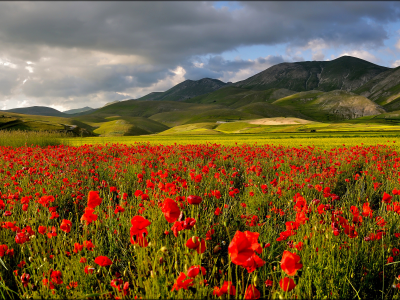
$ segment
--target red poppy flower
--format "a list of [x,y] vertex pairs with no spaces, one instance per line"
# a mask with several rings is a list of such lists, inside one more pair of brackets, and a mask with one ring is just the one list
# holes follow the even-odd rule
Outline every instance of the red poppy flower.
[[96,268],[94,268],[91,266],[87,265],[86,267],[85,265],[84,272],[87,274],[93,274],[93,273],[95,269]]
[[64,219],[63,218],[61,225],[60,224],[60,229],[65,232],[68,233],[71,231],[72,222],[68,220]]
[[142,247],[147,247],[148,243],[145,237],[149,234],[146,228],[148,226],[152,223],[151,222],[141,216],[134,216],[131,220],[132,227],[130,229],[130,240],[133,245],[138,244]]
[[288,277],[284,277],[286,278],[282,278],[279,283],[280,286],[283,291],[288,292],[295,288],[296,284],[295,284],[293,279]]
[[301,269],[303,265],[299,263],[300,259],[302,259],[298,255],[285,250],[283,253],[283,256],[281,262],[281,267],[284,272],[288,275],[290,276],[294,276],[296,274],[297,270]]
[[106,256],[99,256],[95,258],[95,263],[101,266],[108,266],[112,264],[113,262]]
[[382,202],[386,203],[390,203],[392,198],[392,196],[388,194],[385,192],[384,192],[382,200]]
[[83,243],[83,247],[84,247],[89,251],[93,251],[93,249],[95,246],[90,240],[88,241],[84,241]]
[[224,282],[220,290],[220,293],[224,294],[228,294],[234,296],[232,295],[236,295],[236,291],[235,287],[232,283],[231,281],[224,281]]
[[182,226],[185,229],[189,230],[193,228],[196,223],[196,220],[193,218],[189,218],[191,217],[187,218],[183,221]]
[[39,226],[38,228],[38,232],[43,235],[46,233],[47,229],[45,226]]
[[187,197],[187,202],[188,200],[189,204],[200,204],[202,202],[202,198],[199,196],[191,195]]
[[74,248],[73,252],[76,253],[77,253],[83,250],[83,245],[78,244],[80,243],[75,243],[74,246]]
[[132,227],[131,228],[130,233],[134,235],[138,235],[143,233],[148,231],[147,230],[146,227],[150,225],[151,223],[150,221],[141,216],[134,216],[131,220]]
[[99,195],[98,192],[94,191],[90,191],[88,195],[88,202],[87,207],[93,208],[93,209],[98,206],[102,203],[102,199]]
[[260,293],[258,289],[253,285],[252,284],[248,286],[245,293],[244,299],[256,299],[260,298]]
[[5,243],[4,245],[0,245],[0,257],[3,257],[6,253],[8,249],[8,247]]
[[185,273],[181,272],[179,276],[173,286],[171,291],[177,290],[175,291],[177,291],[183,288],[183,289],[187,290],[189,288],[187,287],[193,286],[193,283],[192,283],[194,279],[186,279],[187,275],[186,277]]
[[230,244],[228,249],[231,259],[234,264],[240,265],[246,268],[250,274],[256,268],[262,266],[265,262],[256,255],[255,252],[262,254],[262,246],[257,242],[259,233],[246,231],[244,232],[237,231]]
[[179,218],[180,212],[179,206],[177,204],[174,200],[170,198],[166,198],[163,203],[162,206],[162,211],[167,221],[167,222],[172,223],[176,221]]
[[372,210],[370,207],[368,202],[367,202],[363,204],[363,211],[362,215],[368,217],[372,218],[373,211]]
[[50,277],[51,275],[51,281],[56,284],[61,284],[63,283],[62,278],[62,272],[60,271],[52,271]]
[[188,277],[194,278],[200,273],[200,269],[203,276],[206,274],[206,269],[204,267],[198,266],[193,266],[189,268],[187,274]]
[[272,287],[273,285],[273,281],[268,279],[268,280],[265,281],[265,285],[268,289],[268,287]]
[[85,213],[82,215],[81,220],[82,221],[86,221],[86,224],[90,224],[92,222],[97,220],[98,216],[95,214],[93,214],[94,208],[88,207],[85,208]]
[[30,279],[30,274],[23,273],[20,279],[21,279],[21,281],[24,287],[27,287]]
[[190,237],[186,243],[186,246],[190,249],[194,249],[200,254],[204,253],[206,249],[205,239],[199,239],[199,237],[197,237],[193,236],[191,239]]

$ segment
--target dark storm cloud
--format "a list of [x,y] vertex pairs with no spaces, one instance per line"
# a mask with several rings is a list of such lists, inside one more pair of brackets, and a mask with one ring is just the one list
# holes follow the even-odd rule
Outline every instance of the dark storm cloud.
[[[373,48],[380,47],[388,36],[385,25],[400,19],[400,2],[240,2],[241,9],[215,9],[212,2],[59,2],[0,2],[0,59],[7,58],[18,66],[15,70],[2,73],[0,77],[0,94],[7,95],[19,89],[28,97],[61,97],[79,97],[128,91],[134,92],[133,88],[146,88],[173,76],[173,71],[179,66],[184,66],[186,79],[199,79],[203,77],[233,76],[236,72],[282,62],[282,57],[275,56],[251,60],[226,60],[220,55],[224,52],[231,51],[241,46],[287,44],[288,48],[305,47],[313,40],[320,40],[328,46],[354,45]],[[192,64],[195,56],[208,57],[201,68]],[[26,68],[26,61],[32,61],[33,72],[29,73]],[[118,59],[112,63],[113,56]],[[27,78],[26,84],[20,84]]]

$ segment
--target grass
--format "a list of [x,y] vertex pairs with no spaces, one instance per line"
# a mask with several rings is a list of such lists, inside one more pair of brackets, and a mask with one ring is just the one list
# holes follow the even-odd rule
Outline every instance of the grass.
[[70,135],[58,132],[36,131],[32,131],[14,130],[12,131],[0,130],[0,146],[9,147],[18,147],[25,146],[29,147],[33,146],[33,147],[37,146],[41,147],[54,146],[63,144],[68,145],[68,138],[70,138]]

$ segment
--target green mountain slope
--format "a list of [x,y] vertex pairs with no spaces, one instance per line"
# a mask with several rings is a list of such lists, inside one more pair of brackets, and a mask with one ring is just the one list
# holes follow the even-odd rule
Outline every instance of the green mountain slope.
[[400,67],[389,70],[385,72],[378,75],[355,91],[357,93],[364,96],[385,107],[389,111],[397,110],[400,109]]
[[358,58],[347,56],[343,56],[331,61],[315,61],[288,63],[282,63],[271,67],[245,80],[235,83],[234,86],[242,88],[261,90],[266,90],[272,88],[284,88],[296,91],[304,91],[317,89],[323,91],[330,91],[339,89],[349,91],[355,90],[382,72],[389,70],[389,68],[379,66]]
[[68,115],[55,109],[49,107],[41,106],[31,106],[33,107],[16,108],[8,110],[4,110],[4,112],[9,112],[23,114],[49,116],[69,117]]
[[231,108],[236,108],[253,103],[260,102],[272,102],[280,98],[297,93],[286,89],[269,89],[264,91],[250,90],[235,87],[231,86],[228,86],[211,93],[193,98],[185,101],[185,102],[190,103],[207,103],[211,104],[213,103],[222,105],[227,106]]
[[383,108],[372,101],[362,96],[349,92],[337,90],[329,92],[313,91],[303,92],[286,97],[273,102],[273,104],[297,111],[315,120],[322,121],[335,121],[351,119],[360,117],[380,114],[386,112]]
[[95,109],[86,106],[86,107],[81,108],[77,109],[72,109],[65,111],[62,112],[65,114],[77,114],[85,112],[94,111]]
[[141,117],[121,117],[117,116],[115,117],[108,117],[108,121],[100,123],[98,128],[96,128],[93,132],[101,136],[122,136],[141,135],[152,134],[164,131],[170,128],[169,127],[149,119]]
[[136,100],[153,100],[176,101],[181,101],[212,92],[221,88],[228,84],[216,79],[204,78],[196,81],[190,80],[186,80],[179,84],[164,92],[154,92]]

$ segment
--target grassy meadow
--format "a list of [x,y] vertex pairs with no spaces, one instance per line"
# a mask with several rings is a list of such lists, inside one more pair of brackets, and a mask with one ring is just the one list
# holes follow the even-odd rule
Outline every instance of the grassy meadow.
[[[400,299],[400,251],[398,247],[400,235],[400,180],[398,169],[400,160],[399,133],[390,126],[374,131],[348,131],[346,125],[339,126],[343,131],[268,132],[261,134],[228,133],[244,129],[239,123],[203,123],[179,128],[182,132],[135,136],[70,137],[57,133],[13,131],[0,131],[0,213],[0,296],[9,299],[243,299],[358,299],[369,298]],[[307,123],[287,126],[316,126],[320,123]],[[219,126],[226,132],[214,132]],[[109,118],[110,127],[117,121]]]

